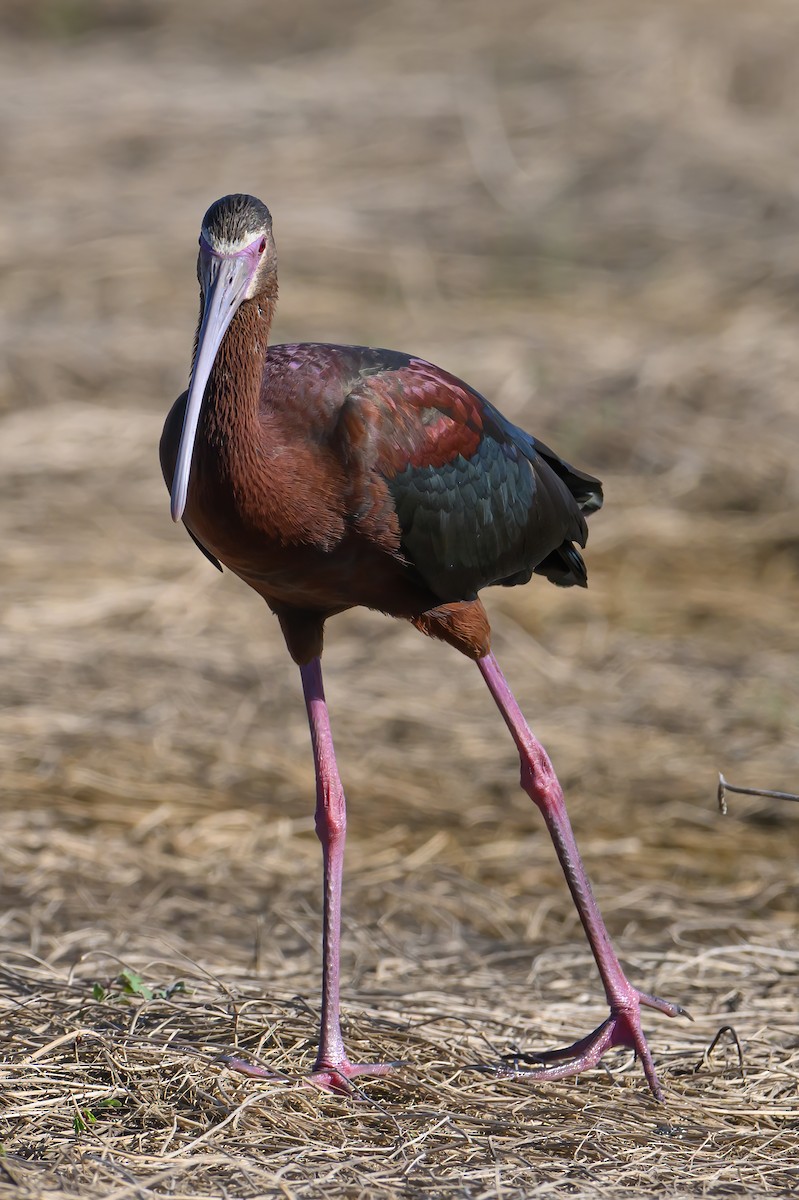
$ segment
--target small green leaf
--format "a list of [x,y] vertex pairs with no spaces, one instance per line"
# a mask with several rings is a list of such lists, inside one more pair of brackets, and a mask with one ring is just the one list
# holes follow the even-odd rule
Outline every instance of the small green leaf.
[[139,996],[147,1001],[153,998],[153,990],[145,984],[142,976],[130,968],[125,968],[120,974],[118,979],[125,994]]

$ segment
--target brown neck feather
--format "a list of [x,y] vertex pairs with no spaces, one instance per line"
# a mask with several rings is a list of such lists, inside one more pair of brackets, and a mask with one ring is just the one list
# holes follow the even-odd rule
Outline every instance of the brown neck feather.
[[266,359],[268,337],[275,306],[275,298],[262,297],[242,304],[236,313],[217,353],[209,379],[199,435],[207,445],[220,451],[231,450],[236,455],[255,449],[259,428],[258,422],[259,404]]

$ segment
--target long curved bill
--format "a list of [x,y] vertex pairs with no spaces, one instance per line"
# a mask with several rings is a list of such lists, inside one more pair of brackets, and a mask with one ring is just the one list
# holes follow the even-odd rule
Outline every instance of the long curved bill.
[[244,299],[258,263],[257,243],[236,254],[222,255],[215,252],[202,241],[201,245],[200,268],[204,299],[204,310],[199,334],[197,351],[192,371],[183,425],[171,490],[171,517],[176,523],[182,518],[186,505],[195,438],[206,387],[216,355],[235,313]]

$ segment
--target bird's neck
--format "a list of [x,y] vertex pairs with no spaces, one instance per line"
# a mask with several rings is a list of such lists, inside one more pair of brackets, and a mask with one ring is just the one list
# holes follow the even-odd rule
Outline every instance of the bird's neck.
[[265,368],[269,333],[276,299],[262,297],[257,300],[245,302],[236,312],[217,353],[207,386],[200,435],[206,446],[224,454],[226,450],[239,455],[248,447],[253,453],[257,444],[259,404]]

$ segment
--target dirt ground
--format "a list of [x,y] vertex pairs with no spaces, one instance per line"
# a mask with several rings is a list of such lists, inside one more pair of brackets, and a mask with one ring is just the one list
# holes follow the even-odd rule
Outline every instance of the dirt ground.
[[[799,1187],[798,805],[733,796],[725,819],[715,801],[718,770],[740,785],[799,787],[798,418],[799,336],[799,8],[786,0],[593,0],[262,2],[6,0],[0,9],[0,340],[0,679],[0,1197],[244,1197],[789,1196]],[[691,1009],[693,1024],[648,1014],[646,1026],[668,1098],[657,1106],[629,1053],[574,1081],[536,1085],[483,1072],[513,1046],[545,1049],[587,1032],[605,1015],[601,986],[539,816],[518,788],[516,755],[476,670],[457,654],[375,614],[349,613],[328,626],[326,681],[350,812],[345,908],[344,1011],[353,1053],[408,1061],[353,1100],[300,1086],[313,1057],[319,999],[320,855],[313,831],[313,775],[298,678],[272,617],[234,577],[217,575],[170,520],[155,449],[166,409],[185,385],[197,308],[195,242],[206,205],[236,189],[259,194],[273,209],[283,281],[275,340],[353,341],[413,350],[469,380],[516,420],[606,482],[606,509],[591,520],[589,592],[563,593],[543,582],[486,594],[498,658],[559,772],[598,900],[633,981]],[[234,1076],[219,1059],[235,1048],[276,1068],[274,1083]]]

